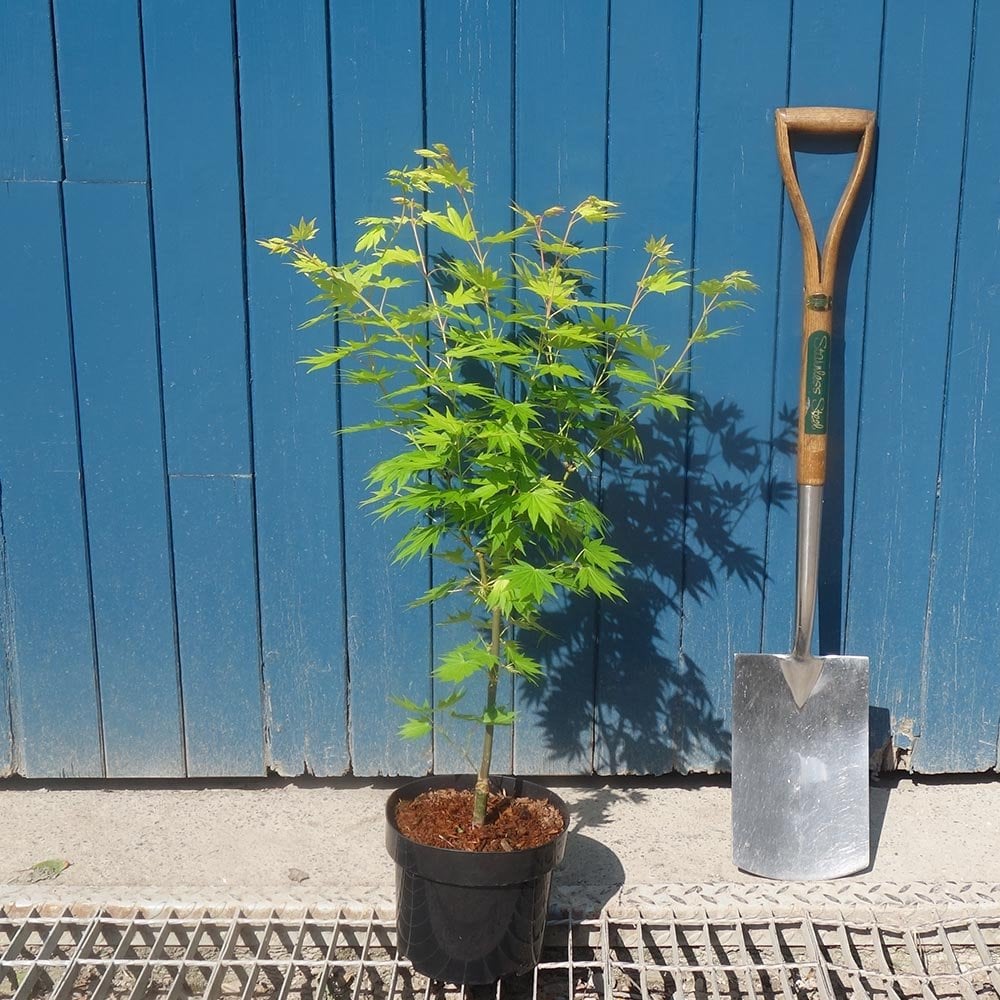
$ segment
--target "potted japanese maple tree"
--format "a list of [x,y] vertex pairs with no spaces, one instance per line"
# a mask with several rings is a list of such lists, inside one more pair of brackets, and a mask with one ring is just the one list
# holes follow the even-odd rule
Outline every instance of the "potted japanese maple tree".
[[[672,351],[640,323],[643,300],[689,287],[689,278],[662,237],[647,240],[645,267],[621,303],[593,300],[589,291],[607,247],[604,224],[615,215],[615,203],[590,195],[572,209],[513,207],[514,228],[487,234],[475,220],[472,180],[443,144],[415,151],[423,163],[387,173],[396,194],[386,216],[360,218],[355,260],[333,265],[310,250],[316,222],[300,221],[287,236],[259,241],[312,282],[324,307],[310,323],[337,322],[340,342],[303,359],[312,371],[334,367],[343,382],[375,386],[382,409],[379,419],[344,431],[391,431],[398,447],[369,471],[369,504],[379,517],[401,516],[396,561],[434,557],[449,571],[414,603],[461,600],[472,639],[443,654],[432,670],[436,682],[453,686],[434,703],[395,699],[409,715],[399,731],[404,738],[424,738],[445,719],[469,721],[481,727],[481,753],[476,774],[423,778],[396,789],[387,802],[387,846],[397,865],[398,948],[417,970],[437,979],[474,984],[529,970],[539,958],[552,871],[563,855],[569,812],[556,794],[528,781],[492,775],[494,729],[514,723],[515,713],[497,697],[505,673],[533,683],[543,678],[546,666],[531,657],[521,637],[537,628],[544,604],[560,592],[618,600],[624,559],[606,539],[610,525],[585,488],[602,454],[638,454],[637,420],[645,410],[678,414],[690,404],[678,386],[692,346],[729,332],[712,323],[715,312],[742,304],[738,296],[756,288],[743,270],[694,285],[701,304],[694,327]],[[441,252],[428,252],[429,236]]]

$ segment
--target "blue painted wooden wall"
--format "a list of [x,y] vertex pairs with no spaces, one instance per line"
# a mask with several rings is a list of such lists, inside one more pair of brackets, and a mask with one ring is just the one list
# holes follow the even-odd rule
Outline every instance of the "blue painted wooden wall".
[[[773,107],[827,103],[878,109],[878,155],[840,265],[832,474],[826,511],[819,639],[822,650],[871,655],[877,740],[891,735],[900,764],[925,773],[995,769],[1000,713],[1000,542],[994,521],[1000,487],[1000,382],[991,370],[991,338],[1000,291],[999,7],[983,0],[900,2],[578,0],[6,0],[0,13],[0,774],[107,777],[417,773],[463,766],[450,742],[399,744],[388,694],[430,695],[430,662],[456,635],[434,610],[403,610],[428,582],[427,567],[389,568],[393,530],[361,513],[362,477],[385,443],[331,432],[371,406],[294,363],[327,334],[296,329],[310,315],[305,288],[254,244],[302,215],[320,218],[322,251],[350,255],[352,220],[385,206],[384,170],[413,160],[412,148],[443,140],[479,181],[479,210],[501,227],[512,199],[535,208],[596,193],[622,202],[626,215],[609,227],[608,295],[633,280],[643,238],[665,231],[702,275],[748,267],[762,287],[738,337],[700,349],[690,381],[699,404],[687,423],[645,422],[643,463],[603,467],[600,500],[618,525],[614,540],[632,559],[626,605],[552,606],[548,687],[513,690],[520,722],[498,745],[498,767],[545,774],[726,770],[732,654],[789,643],[794,537],[790,416],[796,402],[801,265],[798,231],[782,191],[773,148]],[[799,173],[819,228],[831,216],[850,158],[823,148],[799,153]],[[669,343],[680,339],[693,303],[679,295],[646,317]]]

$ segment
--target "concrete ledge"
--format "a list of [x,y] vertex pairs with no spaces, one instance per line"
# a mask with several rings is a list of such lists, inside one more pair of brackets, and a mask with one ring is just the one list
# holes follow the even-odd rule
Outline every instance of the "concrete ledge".
[[[43,786],[22,782],[0,782],[0,907],[52,912],[74,909],[201,913],[342,913],[353,918],[392,914],[394,873],[382,841],[384,801],[397,782],[228,783],[212,787]],[[1000,915],[1000,779],[994,776],[980,780],[936,781],[897,780],[872,787],[874,863],[870,871],[849,879],[811,884],[769,882],[736,870],[730,856],[729,790],[723,780],[636,780],[549,782],[569,803],[573,817],[566,859],[554,878],[553,911],[588,918],[602,912],[724,916],[793,915],[900,913],[908,923],[970,913]],[[65,858],[71,865],[56,880],[30,885],[22,881],[31,865],[48,858]]]

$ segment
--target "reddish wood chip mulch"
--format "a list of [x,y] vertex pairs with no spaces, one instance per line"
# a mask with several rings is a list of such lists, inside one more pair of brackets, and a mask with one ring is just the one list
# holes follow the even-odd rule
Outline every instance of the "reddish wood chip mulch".
[[539,847],[554,839],[562,832],[564,824],[560,812],[548,801],[528,798],[512,798],[496,794],[490,794],[485,824],[478,828],[472,827],[473,791],[444,788],[422,793],[413,800],[399,802],[396,809],[396,824],[401,833],[420,844],[453,849],[482,852],[514,851]]

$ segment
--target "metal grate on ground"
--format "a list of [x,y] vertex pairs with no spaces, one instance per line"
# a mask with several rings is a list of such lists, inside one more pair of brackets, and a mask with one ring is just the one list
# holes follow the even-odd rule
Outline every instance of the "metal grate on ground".
[[0,998],[175,1000],[182,998],[277,998],[283,1000],[559,1000],[701,1000],[739,997],[788,1000],[1000,998],[1000,918],[955,920],[895,929],[875,922],[779,918],[700,920],[644,915],[577,920],[571,916],[549,922],[542,961],[532,974],[487,988],[464,989],[426,980],[397,955],[393,922],[373,914],[367,921],[336,914],[322,919],[307,913],[301,918],[162,914],[148,919],[142,912],[44,915],[38,909],[22,913],[0,909]]

